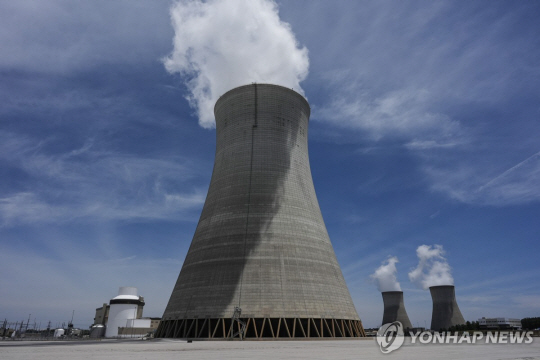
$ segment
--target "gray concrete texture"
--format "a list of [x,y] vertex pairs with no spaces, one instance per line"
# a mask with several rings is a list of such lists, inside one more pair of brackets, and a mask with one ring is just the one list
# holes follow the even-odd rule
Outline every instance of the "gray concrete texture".
[[319,207],[313,184],[308,154],[308,127],[310,108],[304,97],[290,89],[270,84],[253,84],[236,88],[223,95],[215,105],[217,142],[214,168],[208,193],[196,231],[177,281],[163,316],[163,320],[187,318],[231,318],[235,305],[242,308],[242,317],[265,318],[314,318],[359,319],[331,244]]
[[434,286],[430,287],[430,292],[432,297],[433,303],[432,319],[431,324],[431,329],[436,331],[449,329],[452,326],[465,324],[464,318],[457,304],[455,294],[455,290],[454,286],[448,285],[443,285],[441,286]]
[[384,310],[382,324],[393,323],[391,322],[397,321],[401,322],[404,328],[407,329],[407,328],[412,329],[413,327],[410,321],[404,305],[403,295],[403,291],[388,291],[386,292],[382,292],[383,301],[384,305]]
[[299,341],[203,341],[188,343],[184,341],[164,339],[148,341],[123,341],[113,340],[74,342],[51,341],[47,342],[27,341],[0,341],[0,358],[12,360],[34,359],[47,360],[97,359],[120,360],[167,359],[237,359],[311,359],[341,359],[386,359],[445,360],[466,359],[491,360],[495,359],[506,360],[540,360],[540,338],[534,338],[533,344],[487,344],[483,343],[471,344],[412,344],[407,340],[401,348],[389,354],[383,354],[373,338],[363,338],[367,340],[333,340]]

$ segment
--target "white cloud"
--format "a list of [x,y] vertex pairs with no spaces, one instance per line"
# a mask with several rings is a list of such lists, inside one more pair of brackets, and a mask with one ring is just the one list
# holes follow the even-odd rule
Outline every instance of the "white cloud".
[[396,265],[398,258],[394,256],[395,257],[390,257],[384,262],[381,265],[370,277],[377,284],[379,291],[383,292],[386,291],[401,291],[401,287],[396,277],[397,270]]
[[341,78],[345,76],[341,74],[329,79],[330,87],[330,101],[314,111],[313,118],[331,123],[340,127],[359,129],[366,132],[377,140],[388,136],[409,138],[417,144],[449,144],[461,131],[459,123],[443,113],[435,111],[430,109],[431,95],[428,90],[414,87],[392,90],[376,95],[362,85],[362,81],[354,79],[355,74],[349,74],[346,80]]
[[104,64],[128,64],[157,61],[156,52],[165,51],[171,31],[166,21],[167,2],[140,2],[126,1],[102,2],[75,2],[67,0],[52,0],[45,2],[37,0],[0,2],[0,47],[2,51],[0,58],[0,68],[19,69],[45,73],[66,73],[76,70],[86,69]]
[[0,134],[0,139],[6,139],[0,146],[0,159],[9,162],[32,178],[39,179],[30,189],[0,194],[0,225],[7,226],[22,224],[52,222],[64,222],[76,219],[80,221],[99,219],[109,220],[144,219],[177,219],[184,218],[192,220],[192,211],[200,207],[205,201],[205,190],[198,187],[190,187],[186,190],[181,189],[197,176],[197,170],[189,161],[179,158],[148,158],[102,152],[94,148],[90,140],[80,148],[69,152],[52,155],[41,150],[40,144],[36,145],[29,139],[17,137],[13,134]]
[[0,199],[0,226],[7,226],[16,223],[31,223],[40,222],[46,220],[58,219],[64,217],[65,220],[69,219],[73,214],[68,211],[64,211],[55,206],[53,206],[39,200],[34,193],[26,192],[20,192]]
[[540,200],[540,152],[539,152],[501,172],[497,174],[495,168],[500,168],[500,164],[496,161],[488,164],[482,163],[470,163],[464,162],[447,167],[424,165],[423,170],[432,182],[432,190],[445,194],[458,201],[471,204],[501,206],[527,203]]
[[[201,207],[205,199],[205,193],[201,190],[197,190],[192,193],[182,194],[154,193],[147,195],[142,199],[130,199],[117,195],[109,189],[103,189],[102,194],[97,197],[89,196],[89,193],[83,193],[94,185],[86,184],[66,190],[70,193],[58,199],[51,200],[32,192],[19,192],[0,199],[0,226],[11,226],[25,224],[50,223],[63,223],[75,220],[82,221],[93,221],[100,219],[108,221],[121,220],[149,220],[153,219],[170,220],[195,220],[197,209]],[[77,191],[81,192],[79,196],[73,196]],[[90,192],[96,195],[96,190]]]
[[171,8],[171,19],[175,31],[173,52],[164,60],[166,69],[172,73],[181,73],[191,94],[188,96],[191,106],[196,109],[201,126],[208,128],[214,127],[213,107],[219,96],[232,88],[254,82],[271,83],[288,87],[303,93],[299,83],[307,76],[309,64],[307,48],[299,46],[289,24],[280,20],[276,3],[269,0],[210,0],[206,2],[198,1],[178,1]]
[[478,188],[477,192],[484,201],[494,204],[504,204],[521,203],[540,200],[540,151],[530,157],[505,171]]
[[[522,14],[528,11],[526,5],[499,12],[473,5],[457,7],[451,3],[433,2],[420,5],[369,2],[361,5],[317,4],[319,12],[341,9],[340,23],[330,27],[331,18],[322,19],[329,30],[323,34],[317,32],[317,39],[306,39],[312,53],[312,73],[320,76],[310,76],[308,93],[311,99],[318,97],[312,112],[312,118],[333,125],[329,134],[339,133],[338,139],[356,137],[364,142],[367,134],[373,141],[398,140],[425,172],[432,189],[459,201],[472,204],[500,206],[538,201],[540,197],[538,166],[532,160],[522,168],[514,170],[486,186],[490,181],[506,171],[497,167],[506,162],[514,151],[537,152],[533,134],[538,133],[537,111],[532,100],[537,92],[538,64],[530,63],[530,44],[537,38],[530,23],[522,21]],[[487,151],[482,158],[477,153],[489,147],[500,156],[492,157]]]
[[405,145],[405,147],[411,150],[425,150],[439,148],[441,149],[450,148],[460,145],[457,141],[445,142],[440,142],[433,140],[417,140],[415,139]]

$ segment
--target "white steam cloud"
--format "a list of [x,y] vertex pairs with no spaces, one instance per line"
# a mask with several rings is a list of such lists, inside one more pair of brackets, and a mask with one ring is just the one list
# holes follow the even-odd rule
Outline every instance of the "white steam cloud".
[[427,246],[429,245],[422,245],[417,248],[416,252],[419,259],[418,266],[408,274],[410,281],[414,283],[418,286],[427,289],[432,286],[443,285],[453,285],[454,281],[451,273],[451,269],[444,255],[444,251],[442,245]]
[[390,257],[385,261],[383,261],[382,265],[369,277],[377,284],[379,291],[383,292],[386,291],[401,291],[400,285],[396,277],[397,269],[395,264],[398,262],[398,258],[394,256],[395,257]]
[[291,88],[303,94],[299,84],[308,74],[309,62],[307,48],[299,46],[289,24],[281,21],[279,17],[277,4],[270,0],[211,0],[203,2],[199,0],[190,1],[180,0],[173,4],[170,11],[172,23],[175,32],[173,52],[163,60],[166,68],[170,73],[179,73],[184,77],[190,93],[187,98],[192,108],[196,109],[200,125],[206,128],[215,127],[213,108],[219,96],[232,88],[254,82],[271,83]]

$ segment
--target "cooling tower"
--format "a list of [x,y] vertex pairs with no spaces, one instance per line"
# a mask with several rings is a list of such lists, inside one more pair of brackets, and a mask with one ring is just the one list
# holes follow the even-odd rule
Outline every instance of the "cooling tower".
[[403,298],[403,291],[387,291],[382,293],[384,308],[383,319],[382,324],[393,323],[391,322],[397,321],[401,322],[404,329],[412,329],[412,325],[405,309]]
[[157,332],[156,337],[189,338],[230,338],[238,335],[248,338],[308,338],[357,337],[366,336],[354,306],[325,227],[314,189],[309,162],[307,137],[310,108],[305,98],[291,89],[269,84],[252,84],[233,89],[223,95],[215,104],[216,132],[217,139],[214,168],[205,204],[190,247]]
[[446,330],[452,326],[464,324],[466,323],[457,304],[455,296],[455,288],[451,285],[443,285],[441,286],[434,286],[430,287],[430,290],[433,302],[433,308],[431,326],[431,330],[437,331]]

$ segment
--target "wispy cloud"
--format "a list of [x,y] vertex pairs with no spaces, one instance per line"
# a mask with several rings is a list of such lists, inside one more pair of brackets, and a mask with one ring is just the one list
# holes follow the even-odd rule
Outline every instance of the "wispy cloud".
[[488,203],[496,204],[500,205],[505,204],[520,203],[540,200],[540,151],[530,157],[515,165],[489,181],[477,189],[476,194]]
[[443,113],[430,109],[431,96],[428,90],[420,88],[406,88],[387,91],[377,96],[367,88],[363,87],[361,80],[355,80],[353,75],[341,75],[329,79],[331,97],[329,102],[314,110],[313,119],[332,122],[336,126],[363,130],[376,140],[386,137],[399,137],[411,139],[412,143],[428,145],[441,144],[449,144],[460,131],[459,123]]
[[[518,99],[538,93],[533,84],[540,73],[538,65],[529,62],[530,43],[537,43],[537,28],[530,23],[522,24],[523,14],[531,10],[528,5],[508,8],[504,6],[488,9],[473,3],[463,7],[440,1],[413,5],[409,3],[391,4],[370,2],[342,17],[338,27],[328,27],[328,36],[316,44],[327,44],[331,38],[337,42],[323,50],[310,43],[310,50],[325,58],[313,63],[315,75],[321,63],[326,67],[316,80],[307,80],[326,90],[319,98],[311,117],[342,130],[343,137],[351,138],[351,129],[359,141],[386,142],[398,140],[424,173],[430,188],[460,202],[479,205],[501,206],[539,201],[537,157],[532,158],[515,169],[498,169],[494,164],[508,164],[508,153],[523,145],[515,143],[518,124],[526,125],[530,134],[520,134],[521,139],[533,145],[530,135],[538,132],[536,107],[521,117],[522,105]],[[498,153],[498,159],[478,149],[488,143],[505,146],[509,151]],[[339,33],[350,27],[350,36],[344,39]],[[520,27],[521,32],[509,34],[506,29]],[[529,145],[526,151],[539,151]]]
[[442,149],[451,148],[457,146],[461,144],[457,139],[453,139],[447,142],[440,142],[436,140],[419,140],[415,139],[405,144],[405,147],[411,150],[421,150],[438,149],[436,148]]
[[29,139],[17,137],[13,134],[3,134],[2,151],[0,158],[10,163],[31,178],[36,180],[23,191],[5,192],[0,195],[0,218],[2,226],[40,222],[64,222],[73,220],[86,221],[97,218],[111,220],[148,219],[178,219],[183,217],[192,220],[194,216],[190,211],[201,207],[205,198],[205,190],[196,185],[189,185],[187,190],[182,189],[197,175],[197,168],[190,161],[180,158],[148,158],[101,151],[94,149],[91,140],[76,149],[64,153],[48,154]]
[[168,2],[147,3],[141,2],[133,3],[124,1],[99,3],[95,2],[74,3],[66,0],[53,0],[46,2],[31,0],[22,2],[0,2],[0,14],[3,14],[0,35],[0,46],[3,50],[0,59],[0,69],[27,70],[40,73],[67,73],[113,63],[131,64],[143,61],[157,61],[157,56],[149,49],[156,50],[163,49],[163,54],[169,44],[171,31],[166,21]]
[[489,163],[471,163],[463,162],[452,167],[437,166],[437,167],[425,165],[422,169],[431,180],[433,191],[441,192],[458,201],[471,204],[501,206],[529,203],[540,200],[540,153],[537,153],[499,173],[494,175],[495,169],[500,166],[497,162]]

